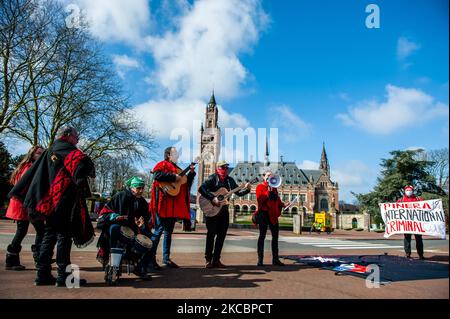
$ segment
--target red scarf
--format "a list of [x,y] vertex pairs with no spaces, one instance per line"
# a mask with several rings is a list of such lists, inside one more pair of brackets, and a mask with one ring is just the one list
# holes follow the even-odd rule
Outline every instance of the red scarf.
[[227,167],[223,168],[222,167],[218,167],[217,169],[216,167],[216,172],[218,176],[220,181],[223,182],[226,178],[228,174],[228,169]]

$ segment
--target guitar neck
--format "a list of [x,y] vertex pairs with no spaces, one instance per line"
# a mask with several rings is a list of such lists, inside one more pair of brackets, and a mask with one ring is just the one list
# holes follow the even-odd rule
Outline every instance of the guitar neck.
[[197,163],[193,162],[189,165],[189,166],[184,169],[179,175],[182,176],[186,175],[186,174],[189,170],[191,165],[195,165]]
[[244,187],[245,189],[245,185],[241,186],[239,186],[234,189],[229,191],[224,197],[226,199],[227,199],[233,195],[235,193],[243,189]]

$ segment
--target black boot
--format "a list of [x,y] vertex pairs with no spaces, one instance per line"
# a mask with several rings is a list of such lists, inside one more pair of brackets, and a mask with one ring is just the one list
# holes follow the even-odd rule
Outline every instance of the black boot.
[[6,258],[6,264],[5,269],[7,270],[11,270],[20,271],[25,269],[25,266],[21,265],[20,262],[20,256],[19,256],[22,246],[17,247],[19,248],[15,248],[11,245],[8,245],[7,249]]
[[35,285],[38,286],[51,286],[55,285],[57,279],[50,274],[46,274],[48,275],[42,275],[38,276],[35,280]]
[[151,276],[147,271],[147,266],[143,264],[145,263],[139,262],[136,265],[134,270],[133,273],[141,279],[146,280],[151,280]]
[[263,261],[263,254],[258,254],[258,259],[257,266],[264,266]]
[[272,265],[279,266],[285,266],[285,264],[280,261],[278,257],[277,257],[273,259],[272,264]]
[[33,245],[32,244],[31,249],[33,256],[35,267],[37,268],[38,265],[40,248],[38,245]]
[[[67,287],[66,282],[67,277],[72,274],[68,272],[65,272],[66,267],[60,268],[62,267],[58,267],[58,275],[55,281],[55,286],[58,287]],[[87,280],[79,278],[79,286],[84,286],[87,284]],[[72,282],[69,282],[69,285],[76,284],[78,283],[75,280],[72,284]],[[64,268],[64,272],[63,270]]]
[[48,267],[38,266],[37,276],[35,280],[35,285],[38,286],[42,286],[55,285],[56,279],[51,273],[51,267]]

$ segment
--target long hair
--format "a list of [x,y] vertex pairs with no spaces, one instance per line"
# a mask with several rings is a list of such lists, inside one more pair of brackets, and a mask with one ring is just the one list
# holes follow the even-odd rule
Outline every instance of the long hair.
[[26,165],[33,162],[33,158],[35,153],[38,149],[44,149],[41,145],[36,145],[31,148],[13,172],[9,181],[11,183],[10,184],[14,185],[15,184],[15,180],[18,174],[21,172],[25,165]]

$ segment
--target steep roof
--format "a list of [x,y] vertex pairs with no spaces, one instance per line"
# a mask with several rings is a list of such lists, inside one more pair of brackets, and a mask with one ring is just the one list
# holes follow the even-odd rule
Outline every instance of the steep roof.
[[270,169],[274,173],[280,175],[282,179],[282,184],[286,186],[299,186],[309,184],[311,174],[316,182],[323,173],[321,170],[306,170],[299,169],[297,165],[293,162],[287,162],[279,163],[281,162],[270,163],[267,167],[261,162],[240,162],[230,171],[229,175],[235,179],[237,183],[247,182],[256,177],[261,181],[265,171]]

